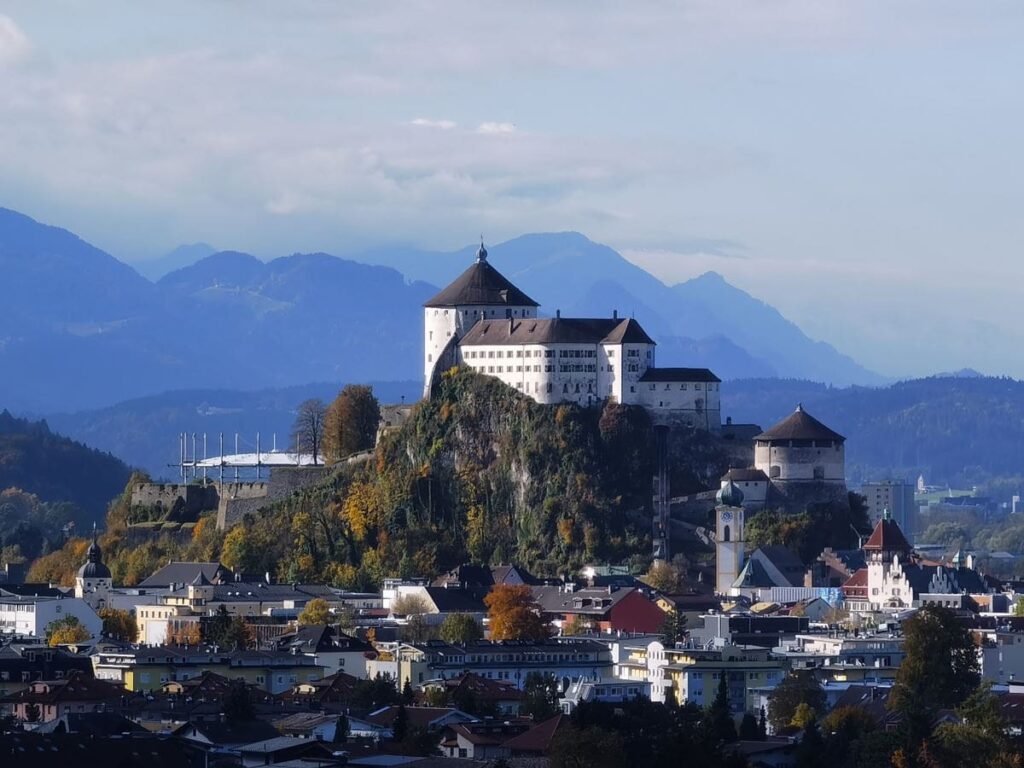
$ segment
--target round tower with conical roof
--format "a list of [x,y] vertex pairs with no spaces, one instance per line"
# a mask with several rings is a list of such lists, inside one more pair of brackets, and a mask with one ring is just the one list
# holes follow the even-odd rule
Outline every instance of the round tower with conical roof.
[[809,414],[799,403],[793,413],[764,432],[755,437],[754,465],[756,469],[763,471],[772,483],[808,483],[815,482],[845,486],[845,438]]
[[474,263],[454,281],[424,304],[424,397],[429,396],[431,387],[439,373],[459,363],[458,354],[458,340],[480,320],[536,318],[539,305],[500,273],[488,260],[488,253],[482,240]]

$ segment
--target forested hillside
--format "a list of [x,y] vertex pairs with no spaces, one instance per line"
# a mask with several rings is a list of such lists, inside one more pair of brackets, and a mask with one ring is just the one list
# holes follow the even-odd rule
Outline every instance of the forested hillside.
[[[139,546],[126,538],[127,496],[115,504],[108,515],[107,532],[101,542],[116,582],[133,583],[170,558],[216,560],[249,573],[270,572],[285,581],[322,580],[345,587],[375,588],[385,575],[434,575],[463,562],[518,562],[543,575],[557,575],[588,562],[645,561],[650,550],[650,494],[653,466],[651,425],[643,409],[608,404],[603,410],[541,406],[495,380],[461,370],[446,374],[437,397],[421,405],[403,428],[385,438],[367,463],[341,466],[326,482],[281,502],[223,535],[204,517],[186,544],[168,537]],[[707,434],[686,431],[673,440],[674,493],[704,489],[725,470],[729,459],[721,443]],[[32,577],[69,581],[81,543],[37,562]]]
[[73,529],[87,530],[94,521],[101,521],[109,500],[120,492],[130,475],[129,468],[117,459],[51,432],[46,423],[14,418],[7,410],[0,412],[0,545],[4,550],[0,557],[3,562],[18,562],[23,558],[32,559],[63,543],[65,535]]

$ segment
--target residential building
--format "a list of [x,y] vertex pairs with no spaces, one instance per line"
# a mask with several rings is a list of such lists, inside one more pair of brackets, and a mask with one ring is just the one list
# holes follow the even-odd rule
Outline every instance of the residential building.
[[62,679],[77,671],[91,676],[93,671],[90,659],[86,656],[73,653],[63,648],[57,647],[53,648],[36,642],[22,643],[12,641],[0,647],[0,696],[7,696],[26,688],[34,681]]
[[103,711],[119,701],[124,692],[123,687],[93,677],[83,672],[75,671],[60,679],[34,681],[25,688],[0,699],[1,703],[19,720],[46,722],[59,719],[70,713],[78,713]]
[[366,678],[366,661],[379,655],[371,644],[346,634],[332,626],[320,625],[305,625],[297,627],[294,631],[282,635],[274,640],[273,647],[277,650],[294,654],[301,654],[314,659],[316,664],[322,667],[328,676],[341,672],[357,678]]
[[415,687],[431,680],[457,677],[468,672],[490,679],[511,682],[518,688],[522,688],[529,673],[536,672],[554,677],[565,684],[582,676],[597,679],[610,676],[612,669],[611,652],[606,644],[592,640],[557,638],[544,641],[477,641],[472,643],[453,645],[438,641],[398,644],[391,662],[370,661],[368,665],[368,674],[373,677],[378,671],[395,675],[400,688],[407,680]]
[[85,600],[74,597],[67,597],[62,594],[41,596],[16,596],[8,594],[0,596],[0,634],[16,635],[42,638],[46,636],[47,626],[52,622],[69,616],[77,618],[93,638],[99,638],[102,628],[102,621],[94,610]]
[[187,681],[210,672],[232,680],[242,680],[268,693],[278,694],[289,690],[298,683],[323,678],[324,667],[308,656],[278,651],[226,651],[204,646],[149,646],[145,647],[100,651],[92,657],[96,678],[119,683],[129,691],[159,691],[166,683]]
[[571,619],[579,621],[598,632],[615,632],[648,633],[658,631],[664,623],[666,613],[654,600],[655,594],[648,588],[618,587],[614,586],[577,588],[573,583],[533,587],[534,599],[545,617],[559,625]]
[[889,511],[891,516],[897,523],[909,541],[913,542],[917,523],[918,511],[915,499],[915,486],[904,480],[885,480],[876,482],[864,483],[860,489],[860,494],[865,498],[870,521],[875,522],[881,519],[885,510]]

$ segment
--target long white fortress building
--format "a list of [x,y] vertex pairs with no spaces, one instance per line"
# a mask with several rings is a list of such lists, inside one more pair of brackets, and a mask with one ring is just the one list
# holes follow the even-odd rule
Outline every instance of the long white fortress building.
[[521,291],[488,262],[486,249],[481,245],[475,262],[454,282],[424,304],[424,395],[428,397],[442,372],[458,364],[492,376],[543,404],[570,402],[589,407],[608,401],[645,406],[656,423],[681,423],[716,432],[721,428],[719,378],[706,368],[659,368],[655,366],[655,342],[635,319],[617,317],[591,318],[538,317],[538,303]]

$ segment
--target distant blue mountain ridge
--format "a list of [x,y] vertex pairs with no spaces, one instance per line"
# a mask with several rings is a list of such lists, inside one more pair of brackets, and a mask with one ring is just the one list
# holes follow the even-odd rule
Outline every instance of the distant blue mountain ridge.
[[[175,250],[164,264],[197,259],[151,282],[127,265],[63,229],[42,224],[16,212],[0,208],[0,377],[0,404],[20,412],[49,413],[96,408],[158,392],[199,387],[244,390],[298,386],[315,381],[410,381],[421,375],[422,303],[472,262],[475,246],[444,254],[397,248],[365,252],[352,261],[321,253],[291,255],[264,262],[248,254],[226,251],[212,253],[202,244]],[[669,287],[607,247],[572,232],[525,235],[489,248],[493,263],[542,305],[542,312],[603,316],[615,311],[638,318],[658,341],[658,364],[708,366],[725,379],[786,375],[838,385],[882,383],[882,378],[822,342],[815,342],[773,308],[712,273]]]

